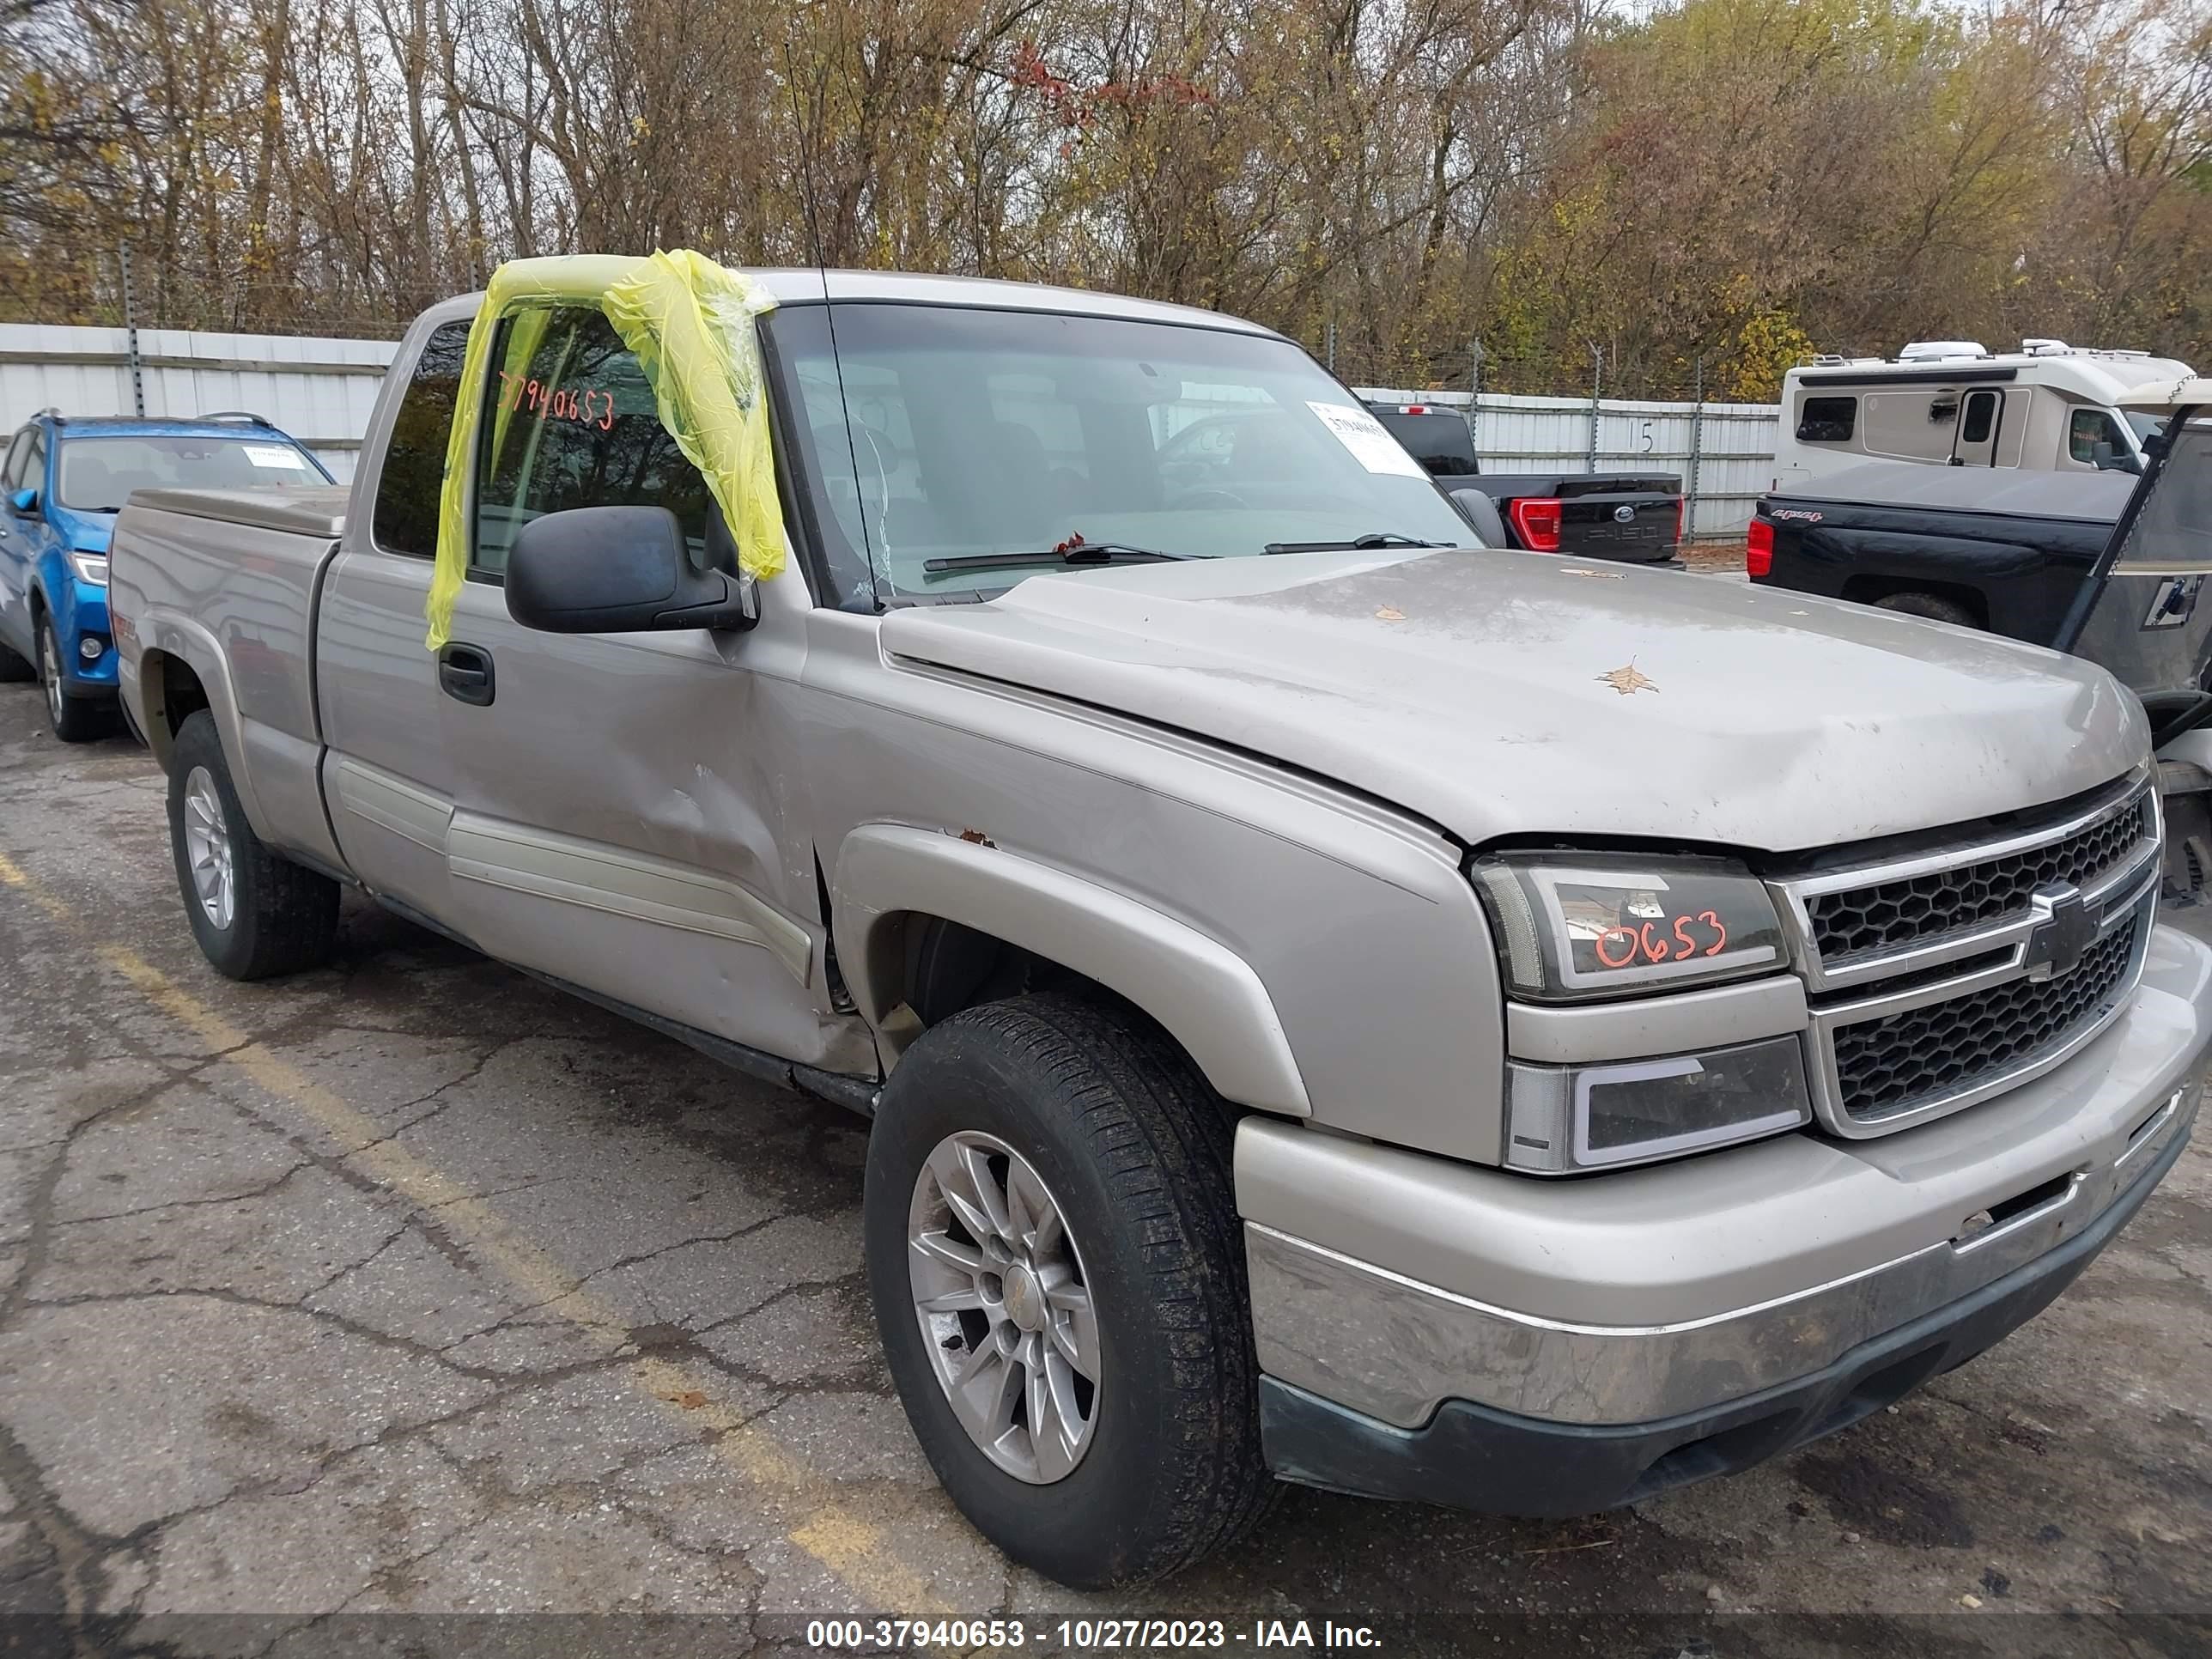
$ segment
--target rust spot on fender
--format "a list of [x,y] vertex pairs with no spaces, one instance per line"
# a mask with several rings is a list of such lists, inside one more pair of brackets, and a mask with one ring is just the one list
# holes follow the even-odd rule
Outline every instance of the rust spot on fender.
[[959,838],[964,842],[988,848],[995,848],[995,842],[981,830],[974,829],[964,829],[959,834]]

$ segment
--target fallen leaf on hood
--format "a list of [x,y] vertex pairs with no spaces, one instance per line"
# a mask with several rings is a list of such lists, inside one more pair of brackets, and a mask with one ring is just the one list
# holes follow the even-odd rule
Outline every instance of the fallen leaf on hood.
[[1638,671],[1633,659],[1621,668],[1595,677],[1598,681],[1610,685],[1623,696],[1632,695],[1635,691],[1648,690],[1656,693],[1658,689],[1655,683]]
[[1375,613],[1376,619],[1390,622],[1400,622],[1407,620],[1406,614],[1394,607],[1386,605],[1378,609]]
[[664,1396],[666,1401],[687,1410],[695,1410],[705,1407],[708,1402],[708,1395],[698,1390],[687,1390],[683,1392]]
[[1585,568],[1564,567],[1559,568],[1558,574],[1577,576],[1607,580],[1625,580],[1624,574],[1617,571],[1607,571]]

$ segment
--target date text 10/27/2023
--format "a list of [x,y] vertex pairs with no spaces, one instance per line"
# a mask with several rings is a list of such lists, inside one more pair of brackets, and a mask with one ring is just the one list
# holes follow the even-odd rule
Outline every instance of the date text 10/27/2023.
[[1368,1626],[1304,1620],[1261,1620],[1243,1627],[1218,1619],[1091,1618],[1029,1624],[1019,1619],[938,1620],[855,1619],[810,1620],[805,1633],[807,1647],[823,1650],[859,1652],[1011,1650],[1031,1647],[1050,1653],[1238,1648],[1294,1651],[1377,1650],[1381,1638]]

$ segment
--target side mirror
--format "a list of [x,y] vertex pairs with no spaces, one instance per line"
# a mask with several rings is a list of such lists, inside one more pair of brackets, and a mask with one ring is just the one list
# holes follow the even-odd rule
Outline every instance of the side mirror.
[[644,506],[601,506],[556,511],[530,521],[517,533],[509,551],[503,586],[509,615],[523,626],[543,631],[574,634],[749,628],[758,619],[756,585],[750,579],[696,566],[678,520],[666,508]]
[[1446,498],[1475,532],[1482,546],[1492,549],[1510,549],[1512,545],[1494,499],[1478,488],[1449,489],[1442,489]]
[[39,491],[34,488],[24,488],[13,492],[7,498],[9,509],[14,516],[25,519],[36,517],[39,508]]

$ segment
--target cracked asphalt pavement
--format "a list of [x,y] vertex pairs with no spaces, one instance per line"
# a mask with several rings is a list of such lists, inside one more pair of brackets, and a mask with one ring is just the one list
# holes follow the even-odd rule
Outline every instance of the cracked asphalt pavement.
[[[862,1123],[836,1108],[774,1090],[349,898],[335,964],[287,981],[240,987],[204,966],[185,925],[167,844],[162,779],[125,738],[70,749],[51,739],[32,688],[0,687],[0,1615],[68,1614],[51,1626],[0,1619],[0,1650],[325,1654],[361,1644],[428,1653],[436,1616],[507,1614],[466,1626],[501,1651],[733,1653],[802,1644],[807,1619],[845,1613],[1024,1616],[1041,1633],[1060,1617],[1140,1613],[1203,1619],[1375,1622],[1395,1650],[1529,1650],[1522,1620],[1565,1620],[1590,1652],[1818,1652],[1842,1629],[1856,1645],[1929,1652],[2207,1652],[2212,1629],[2212,1155],[2195,1146],[2120,1241],[2053,1310],[1992,1352],[1864,1424],[1748,1474],[1575,1523],[1513,1522],[1291,1490],[1254,1540],[1175,1581],[1120,1596],[1076,1596],[1008,1565],[951,1510],[914,1444],[878,1358],[860,1271]],[[515,1621],[521,1613],[622,1615],[610,1623]]]

